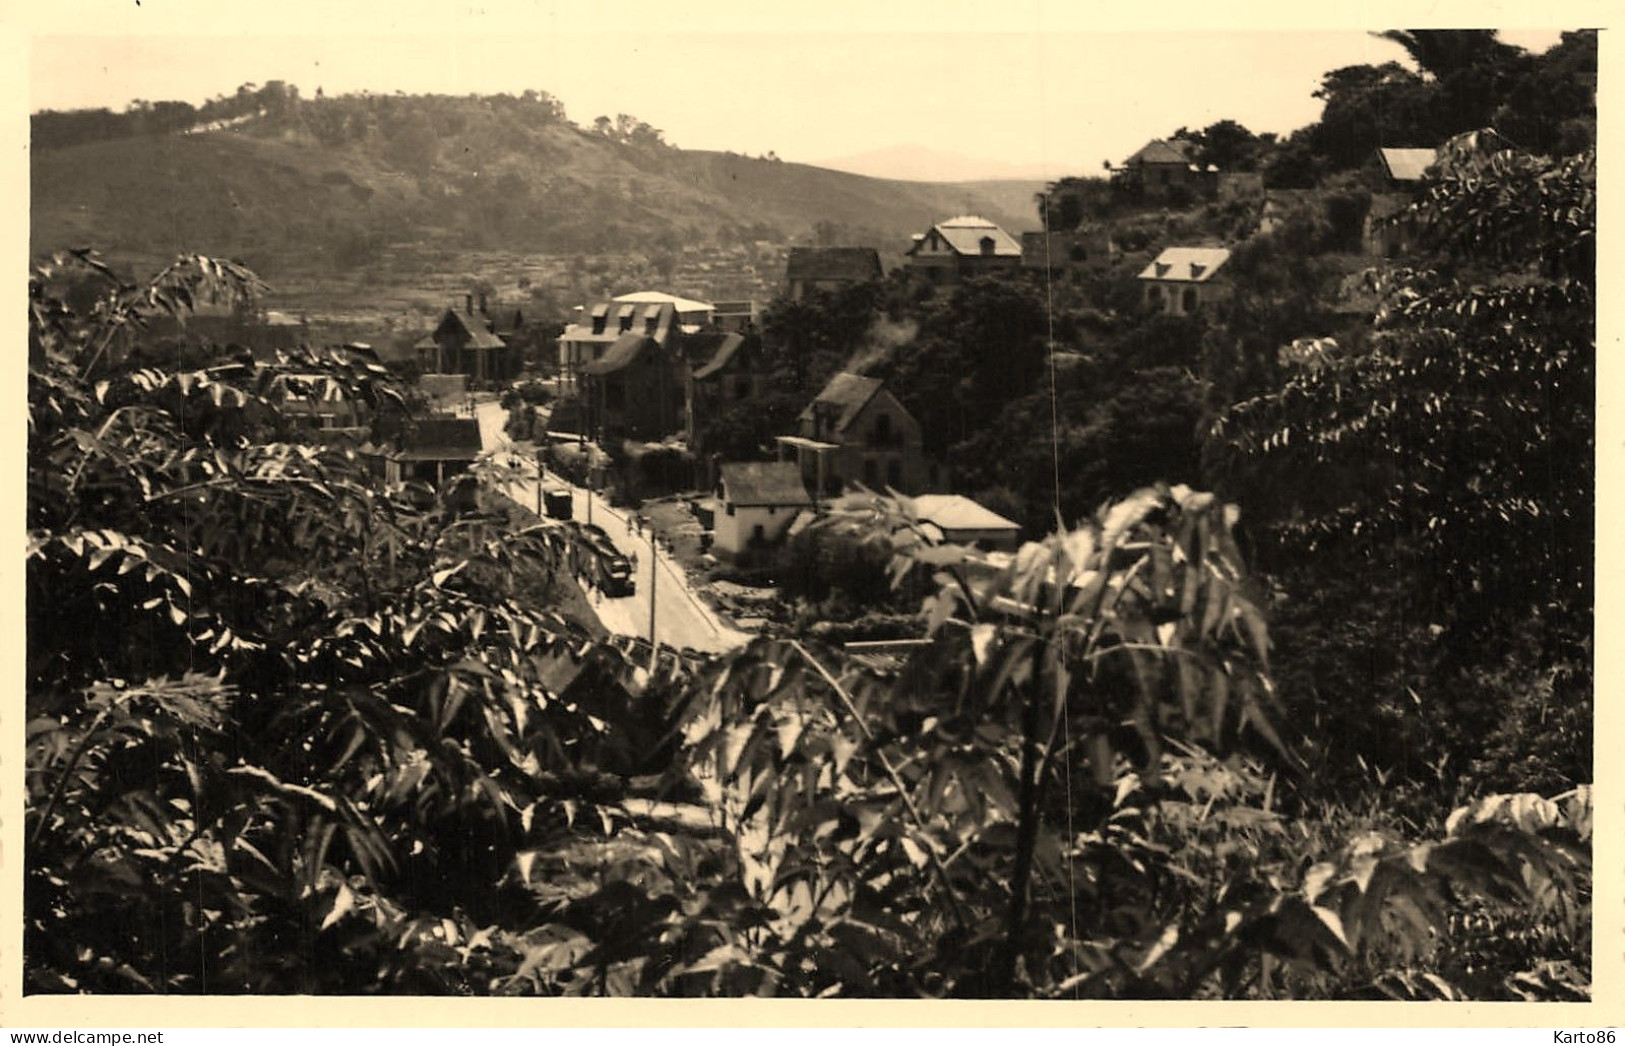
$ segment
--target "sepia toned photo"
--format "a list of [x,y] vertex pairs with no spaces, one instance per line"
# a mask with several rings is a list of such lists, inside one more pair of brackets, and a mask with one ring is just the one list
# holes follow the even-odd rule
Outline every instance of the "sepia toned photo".
[[24,995],[1267,1002],[1586,1003],[1593,1001],[1594,588],[1596,579],[1598,30],[1585,28],[1148,29],[761,33],[720,24],[456,26],[444,31],[36,34],[29,50],[25,701],[8,856],[19,865]]

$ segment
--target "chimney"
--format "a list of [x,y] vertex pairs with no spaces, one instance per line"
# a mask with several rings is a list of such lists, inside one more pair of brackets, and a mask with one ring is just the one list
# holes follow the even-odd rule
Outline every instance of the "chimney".
[[479,310],[482,314],[487,313],[487,293],[483,291],[480,291],[478,296],[479,302]]
[[473,313],[473,294],[471,293],[465,295],[465,314],[471,316]]

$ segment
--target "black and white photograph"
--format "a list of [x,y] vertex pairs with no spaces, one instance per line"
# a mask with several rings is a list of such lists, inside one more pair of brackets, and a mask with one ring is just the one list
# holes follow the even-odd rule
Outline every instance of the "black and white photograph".
[[[36,11],[27,49],[26,559],[16,597],[26,712],[6,721],[7,964],[22,1006],[68,997],[275,997],[255,1021],[293,1021],[313,998],[1029,1001],[1099,1024],[1098,1003],[1378,1002],[1466,1022],[1476,1003],[1593,1004],[1620,949],[1618,867],[1593,911],[1598,448],[1598,10],[1333,11],[1316,27],[1171,20],[1109,28],[1041,3],[871,13],[843,1],[785,17],[732,5],[427,5],[248,12],[135,0]],[[520,1023],[556,1021],[545,1007],[502,1011]]]

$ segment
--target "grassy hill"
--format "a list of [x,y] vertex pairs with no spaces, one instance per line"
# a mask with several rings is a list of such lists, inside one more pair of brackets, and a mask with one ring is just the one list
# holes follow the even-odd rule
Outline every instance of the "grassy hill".
[[530,120],[487,99],[382,99],[335,131],[321,124],[324,102],[306,102],[287,113],[222,131],[132,137],[35,151],[32,157],[31,250],[36,255],[67,246],[94,245],[117,262],[145,268],[186,249],[240,257],[275,282],[387,268],[403,252],[431,258],[485,251],[537,255],[676,254],[704,245],[811,242],[816,225],[829,240],[872,245],[895,258],[932,221],[970,210],[996,220],[1015,233],[1035,225],[1030,201],[1038,183],[936,184],[880,180],[798,164],[618,140],[559,120]]

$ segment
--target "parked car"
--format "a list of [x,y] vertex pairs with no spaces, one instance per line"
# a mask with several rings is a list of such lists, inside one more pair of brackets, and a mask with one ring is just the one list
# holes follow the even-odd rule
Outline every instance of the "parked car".
[[545,491],[544,498],[546,514],[549,518],[567,520],[573,518],[573,492],[567,488],[556,488]]

